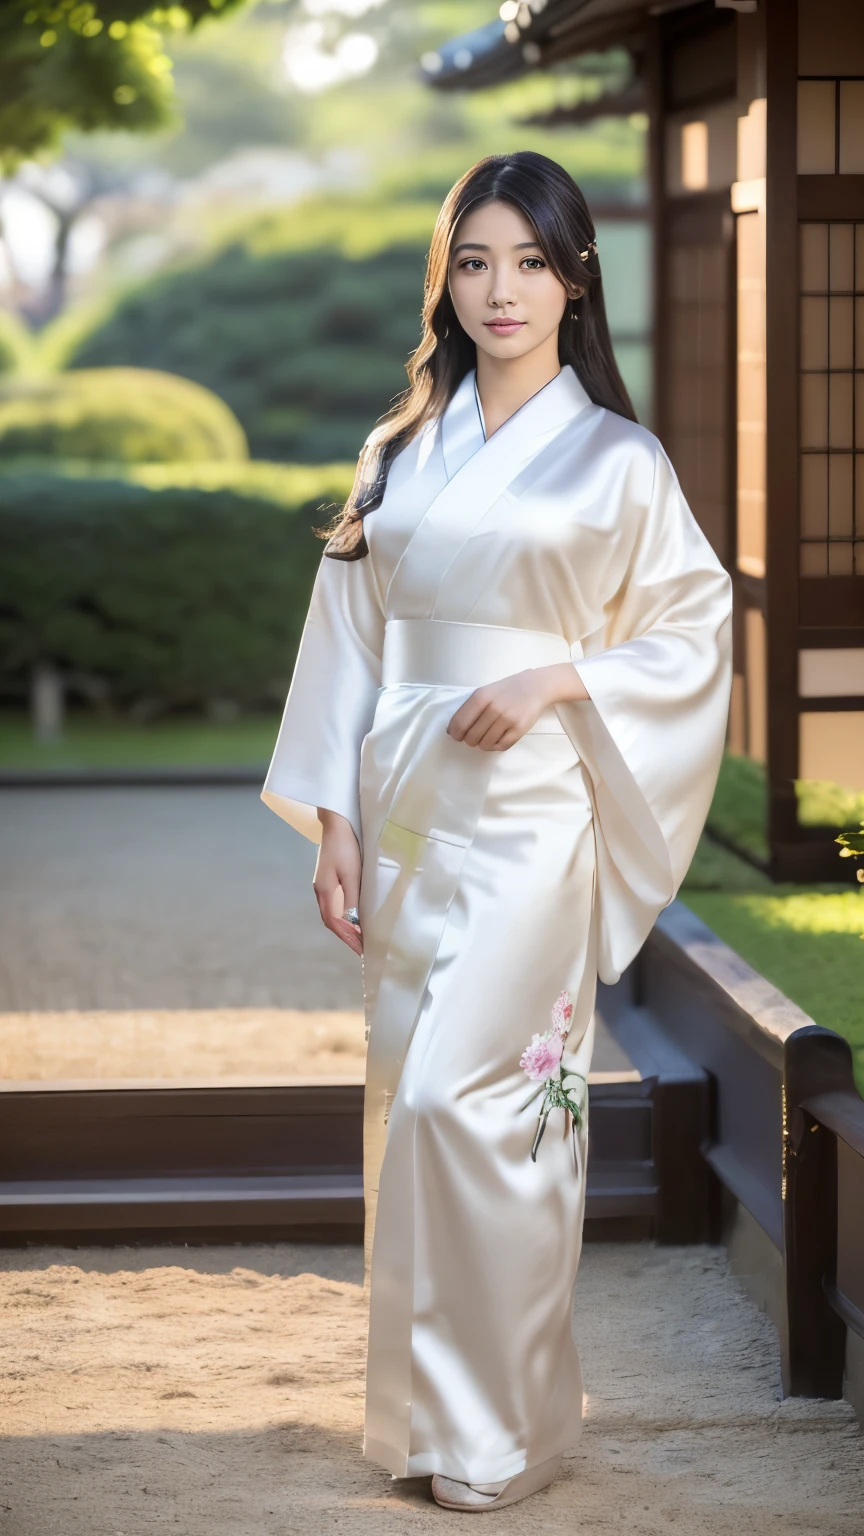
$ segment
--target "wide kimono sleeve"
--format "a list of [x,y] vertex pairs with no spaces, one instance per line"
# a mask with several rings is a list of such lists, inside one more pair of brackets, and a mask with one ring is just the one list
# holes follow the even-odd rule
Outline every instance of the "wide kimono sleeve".
[[361,744],[371,725],[381,681],[384,617],[370,556],[350,561],[321,556],[277,741],[261,797],[267,805],[309,839],[320,844],[322,829],[316,813],[318,806],[337,812],[350,821],[362,850],[359,798],[359,768]]
[[658,445],[650,503],[641,509],[624,579],[605,607],[605,628],[584,644],[574,661],[591,699],[558,705],[559,713],[580,754],[592,784],[597,850],[598,968],[601,979],[613,983],[638,952],[660,911],[673,899],[691,861],[711,803],[725,742],[731,683],[731,581],[693,517],[669,461]]

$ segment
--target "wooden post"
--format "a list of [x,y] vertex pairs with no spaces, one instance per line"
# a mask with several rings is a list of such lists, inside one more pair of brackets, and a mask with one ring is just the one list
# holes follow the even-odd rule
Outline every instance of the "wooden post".
[[797,0],[765,0],[767,115],[766,170],[766,515],[767,731],[769,790],[769,840],[772,852],[772,873],[781,879],[785,872],[777,857],[778,848],[799,841],[794,780],[798,774],[797,652],[799,541],[798,480],[798,334],[797,111]]
[[835,1284],[837,1259],[837,1153],[835,1137],[804,1107],[805,1101],[819,1094],[847,1087],[852,1077],[852,1059],[849,1044],[832,1032],[815,1025],[796,1030],[785,1043],[783,1143],[783,1229],[788,1329],[781,1341],[783,1395],[842,1398],[846,1328],[829,1303],[825,1288]]
[[654,433],[663,442],[667,426],[666,397],[666,339],[667,306],[666,301],[667,267],[663,238],[665,223],[665,133],[661,25],[660,16],[647,18],[644,75],[649,121],[648,158],[652,243],[652,425]]
[[652,1094],[652,1124],[653,1158],[658,1193],[655,1217],[655,1241],[660,1244],[690,1244],[717,1241],[717,1180],[702,1154],[711,1133],[711,1084],[706,1073],[698,1081],[692,1071],[688,1074],[670,1074],[658,1077]]

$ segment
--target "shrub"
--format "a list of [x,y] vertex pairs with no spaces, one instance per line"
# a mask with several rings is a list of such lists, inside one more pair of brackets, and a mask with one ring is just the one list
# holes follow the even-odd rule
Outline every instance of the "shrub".
[[41,378],[14,378],[0,382],[0,458],[27,457],[74,457],[83,460],[125,462],[163,462],[246,459],[248,449],[242,427],[222,400],[202,386],[166,373],[136,368],[105,368]]
[[156,277],[120,299],[111,313],[94,318],[91,332],[73,339],[67,361],[72,369],[136,363],[167,370],[207,385],[228,402],[245,428],[254,457],[324,462],[355,456],[375,420],[407,384],[404,363],[417,342],[426,249],[436,210],[425,204],[376,209],[342,204],[310,204],[257,221],[242,235],[195,265]]
[[252,465],[206,468],[197,484],[189,466],[181,466],[172,484],[169,466],[138,470],[136,478],[9,472],[0,477],[0,691],[9,699],[23,696],[35,664],[49,661],[64,673],[98,679],[118,707],[146,704],[155,711],[230,699],[245,708],[272,703],[284,698],[322,545],[311,529],[326,518],[320,509],[345,499],[353,471],[348,465],[309,468]]

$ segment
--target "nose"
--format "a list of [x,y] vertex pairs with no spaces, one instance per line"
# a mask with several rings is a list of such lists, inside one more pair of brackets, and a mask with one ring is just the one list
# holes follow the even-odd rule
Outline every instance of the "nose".
[[517,302],[516,297],[512,290],[509,273],[506,267],[498,266],[493,271],[488,299],[489,307],[504,308]]

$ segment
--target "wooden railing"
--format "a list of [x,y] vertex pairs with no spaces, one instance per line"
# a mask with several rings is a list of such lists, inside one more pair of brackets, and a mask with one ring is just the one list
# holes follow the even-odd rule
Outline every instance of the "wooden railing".
[[732,951],[679,902],[664,912],[636,963],[615,988],[601,988],[601,1004],[607,1023],[637,1063],[644,1024],[672,1044],[690,1068],[704,1071],[711,1086],[712,1113],[700,1160],[713,1177],[704,1206],[711,1238],[724,1240],[742,1210],[768,1242],[753,1245],[744,1276],[778,1325],[785,1394],[840,1397],[845,1389],[860,1410],[864,1395],[864,1243],[864,1102],[854,1083],[850,1046],[837,1034],[818,1025]]

